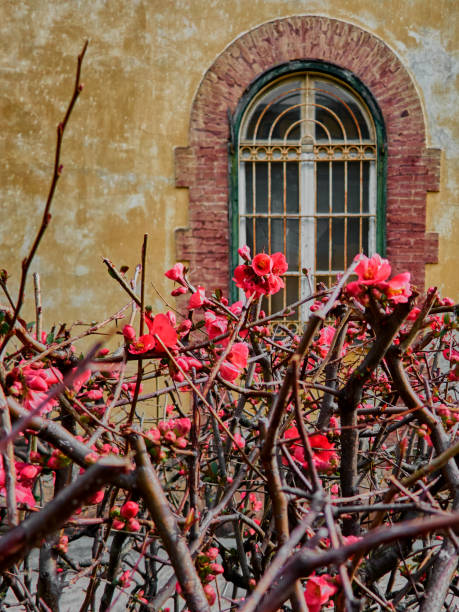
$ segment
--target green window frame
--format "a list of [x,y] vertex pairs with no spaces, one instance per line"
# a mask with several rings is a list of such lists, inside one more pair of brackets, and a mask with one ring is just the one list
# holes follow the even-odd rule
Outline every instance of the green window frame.
[[[239,263],[237,251],[241,237],[251,244],[263,244],[267,251],[284,251],[293,264],[286,278],[286,290],[275,298],[271,306],[273,311],[294,300],[300,291],[304,296],[308,280],[300,274],[304,263],[313,263],[313,276],[317,272],[317,281],[332,282],[334,274],[349,265],[346,255],[355,244],[356,226],[360,247],[385,254],[385,209],[386,141],[382,114],[367,88],[352,74],[333,65],[315,61],[293,61],[264,73],[244,93],[230,121],[231,134],[230,151],[230,215],[231,273]],[[355,198],[360,202],[360,210],[355,210]],[[305,310],[299,318],[304,319],[307,315]],[[237,299],[237,288],[231,298]],[[335,245],[343,242],[343,250]],[[332,248],[333,236],[337,238]]]

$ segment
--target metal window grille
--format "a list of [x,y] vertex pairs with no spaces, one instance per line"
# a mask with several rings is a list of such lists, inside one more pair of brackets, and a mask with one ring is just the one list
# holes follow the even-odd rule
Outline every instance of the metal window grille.
[[[376,245],[376,165],[377,153],[375,128],[370,114],[357,94],[341,82],[312,73],[304,73],[278,80],[261,91],[248,108],[241,123],[239,142],[239,242],[250,246],[253,253],[263,251],[270,253],[281,251],[286,255],[289,265],[284,290],[273,296],[265,306],[273,313],[309,292],[309,282],[313,286],[321,282],[330,285],[359,252],[373,253]],[[300,313],[300,320],[306,319],[308,310],[306,305]],[[307,268],[308,276],[301,272]]]

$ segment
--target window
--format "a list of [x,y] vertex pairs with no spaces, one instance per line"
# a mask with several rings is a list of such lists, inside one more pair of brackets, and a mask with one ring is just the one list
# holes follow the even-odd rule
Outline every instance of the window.
[[[284,291],[270,298],[269,310],[274,312],[295,301],[320,282],[330,285],[339,273],[344,271],[358,252],[373,253],[376,249],[377,142],[375,126],[363,99],[345,83],[317,72],[304,72],[286,76],[264,86],[247,106],[240,123],[238,149],[238,224],[239,244],[249,244],[253,253],[263,251],[270,253],[281,251],[286,255],[289,265]],[[308,308],[304,306],[299,318],[306,318]],[[303,268],[309,270],[308,276],[302,273]]]

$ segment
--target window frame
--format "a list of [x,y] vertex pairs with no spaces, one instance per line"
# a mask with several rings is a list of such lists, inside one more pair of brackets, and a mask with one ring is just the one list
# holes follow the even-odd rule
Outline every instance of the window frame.
[[[292,76],[296,73],[313,72],[325,77],[332,77],[344,83],[360,97],[364,102],[374,123],[376,140],[376,251],[384,257],[386,249],[386,225],[385,221],[386,213],[385,207],[386,197],[386,133],[381,111],[367,88],[355,75],[332,64],[314,60],[295,60],[269,70],[262,74],[246,89],[239,102],[233,115],[229,113],[230,131],[229,156],[229,217],[230,239],[230,256],[231,276],[236,266],[240,263],[237,251],[239,244],[239,176],[240,161],[239,156],[239,134],[245,113],[251,103],[261,90],[271,83],[283,77]],[[238,299],[237,287],[231,286],[232,300]]]

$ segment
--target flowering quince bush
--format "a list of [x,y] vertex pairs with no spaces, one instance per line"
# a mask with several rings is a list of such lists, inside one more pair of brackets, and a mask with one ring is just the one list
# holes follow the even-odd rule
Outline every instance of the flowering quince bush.
[[[409,271],[393,275],[390,262],[379,255],[360,255],[334,288],[299,297],[311,312],[299,335],[283,324],[299,304],[269,315],[261,310],[261,299],[280,291],[288,264],[283,254],[255,253],[243,246],[233,277],[242,299],[231,304],[220,288],[194,285],[187,266],[179,262],[165,273],[180,307],[157,312],[145,304],[147,237],[142,248],[142,263],[132,279],[105,259],[110,275],[126,293],[127,306],[74,337],[66,325],[45,331],[41,312],[39,278],[35,278],[36,318],[28,323],[21,317],[27,273],[50,217],[48,204],[33,247],[23,264],[19,295],[14,299],[6,271],[0,271],[0,510],[0,608],[58,611],[63,589],[78,589],[83,598],[79,610],[153,610],[228,611],[421,610],[427,612],[453,609],[459,590],[455,574],[458,558],[459,499],[457,382],[459,377],[456,305],[432,288],[423,296],[411,285]],[[86,356],[79,354],[79,343],[116,321],[118,334],[108,349],[97,341]],[[84,558],[77,552],[82,536],[93,540]],[[73,102],[81,91],[78,71]],[[38,566],[29,553],[39,547]],[[57,154],[54,185],[60,173]]]

